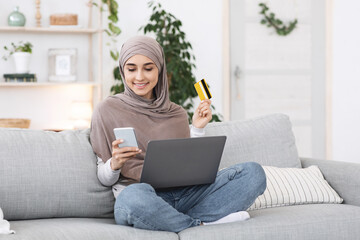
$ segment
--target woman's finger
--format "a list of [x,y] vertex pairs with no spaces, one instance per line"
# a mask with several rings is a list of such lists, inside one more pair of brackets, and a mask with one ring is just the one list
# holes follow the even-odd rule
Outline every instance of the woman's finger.
[[114,140],[112,143],[113,150],[114,149],[119,149],[119,146],[117,146],[123,142],[123,139],[116,139],[118,140]]
[[204,115],[206,115],[210,113],[210,111],[208,110],[206,110],[201,113]]
[[135,147],[124,147],[122,148],[113,148],[112,155],[119,154],[130,153],[134,153],[138,154],[138,153],[142,152],[142,150]]
[[121,147],[123,148],[119,148],[119,152],[123,153],[130,152],[138,152],[140,149],[136,147]]
[[127,152],[129,153],[124,153],[118,156],[121,156],[121,158],[125,158],[132,157],[138,154],[140,152],[134,152],[136,153],[132,152]]
[[207,109],[210,109],[210,106],[207,105],[200,108],[202,109],[199,110],[203,111]]
[[204,104],[211,105],[211,100],[209,99],[205,99],[201,101],[200,104]]

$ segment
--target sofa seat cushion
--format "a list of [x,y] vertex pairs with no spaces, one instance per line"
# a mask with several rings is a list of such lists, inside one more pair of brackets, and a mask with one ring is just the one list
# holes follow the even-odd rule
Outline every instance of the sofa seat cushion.
[[36,239],[57,240],[97,240],[101,239],[112,240],[129,240],[127,239],[136,240],[150,239],[165,240],[178,239],[177,234],[169,232],[154,231],[142,230],[124,226],[116,225],[114,220],[111,218],[64,218],[58,219],[46,219],[26,220],[10,221],[11,229],[15,230],[17,234],[9,235],[0,235],[0,240],[6,239],[7,240],[32,240]]
[[206,128],[206,136],[226,135],[227,138],[220,166],[220,168],[228,167],[241,162],[253,161],[265,166],[286,167],[293,167],[300,168],[301,164],[295,143],[295,138],[292,130],[292,126],[288,116],[283,114],[273,114],[251,119],[223,122],[209,123]]
[[312,204],[310,205],[301,205],[284,207],[270,208],[259,210],[250,211],[251,218],[247,221],[234,223],[195,227],[187,229],[179,233],[180,239],[185,240],[195,239],[200,240],[235,239],[245,239],[249,240],[258,239],[275,239],[279,240],[298,239],[314,240],[325,239],[329,240],[350,239],[357,239],[360,235],[360,207],[342,204]]

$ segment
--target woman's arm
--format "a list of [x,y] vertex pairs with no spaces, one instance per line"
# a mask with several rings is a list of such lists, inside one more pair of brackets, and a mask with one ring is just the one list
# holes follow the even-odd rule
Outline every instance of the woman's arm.
[[120,169],[118,170],[113,170],[111,167],[111,158],[104,163],[102,159],[98,157],[97,168],[97,175],[99,180],[103,185],[107,186],[111,186],[115,184],[118,180],[120,175]]

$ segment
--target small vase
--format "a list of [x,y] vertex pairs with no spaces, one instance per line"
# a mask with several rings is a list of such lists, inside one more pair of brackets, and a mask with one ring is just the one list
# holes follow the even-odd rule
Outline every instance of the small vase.
[[8,16],[8,25],[11,26],[25,26],[26,20],[25,16],[23,14],[19,12],[19,6],[15,7],[13,12]]
[[27,52],[15,52],[13,55],[14,61],[15,63],[16,73],[29,73],[29,68],[30,58],[31,54]]

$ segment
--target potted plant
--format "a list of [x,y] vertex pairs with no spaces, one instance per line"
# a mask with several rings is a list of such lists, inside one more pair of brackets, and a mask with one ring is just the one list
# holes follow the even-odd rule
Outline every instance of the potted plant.
[[10,58],[10,56],[13,56],[15,64],[16,72],[17,73],[29,73],[29,66],[30,58],[32,51],[32,49],[33,45],[29,42],[25,42],[24,44],[21,40],[18,44],[11,43],[11,47],[4,46],[4,48],[8,53],[9,54],[3,56],[3,59],[6,60]]

